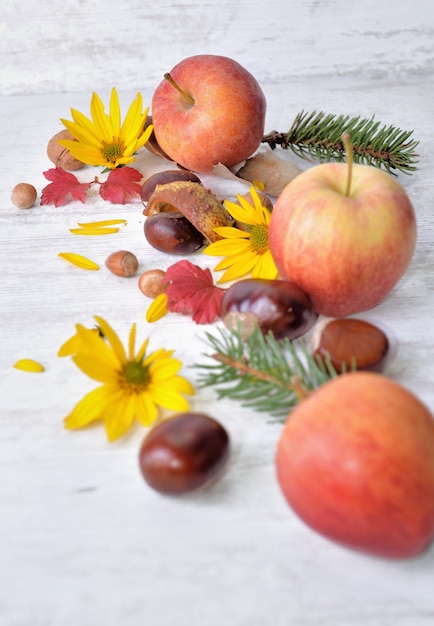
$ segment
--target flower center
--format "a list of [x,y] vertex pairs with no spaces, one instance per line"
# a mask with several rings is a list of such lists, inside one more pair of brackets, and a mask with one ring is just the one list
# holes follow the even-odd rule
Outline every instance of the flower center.
[[132,361],[128,361],[125,365],[122,371],[122,375],[120,381],[121,386],[135,392],[139,392],[146,388],[150,381],[149,367],[145,366],[141,363]]
[[116,142],[108,143],[104,141],[102,143],[102,152],[104,157],[107,161],[114,164],[117,160],[123,156],[125,149],[124,142],[119,140]]
[[253,226],[250,232],[250,241],[254,250],[258,254],[262,254],[268,250],[268,227],[263,224],[258,224]]

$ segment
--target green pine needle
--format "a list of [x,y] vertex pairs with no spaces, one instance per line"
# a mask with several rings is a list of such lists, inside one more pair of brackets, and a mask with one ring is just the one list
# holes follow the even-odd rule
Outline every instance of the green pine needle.
[[322,163],[334,160],[339,161],[345,161],[345,151],[342,139],[342,134],[349,133],[353,146],[353,156],[354,162],[371,165],[384,169],[393,175],[395,170],[408,174],[417,169],[415,165],[417,155],[414,151],[420,142],[410,138],[414,131],[405,131],[392,125],[384,125],[372,118],[353,117],[342,115],[327,114],[320,112],[306,113],[302,111],[296,117],[289,131],[285,133],[275,131],[263,137],[262,143],[267,143],[273,150],[278,144],[284,149],[290,149],[298,156],[307,160],[317,160]]
[[227,398],[238,401],[244,406],[278,417],[286,417],[291,409],[318,387],[338,375],[330,362],[317,361],[303,348],[300,355],[291,341],[287,339],[278,342],[271,332],[264,336],[257,326],[254,331],[247,339],[243,339],[241,331],[218,328],[218,335],[206,334],[206,343],[211,349],[211,353],[206,355],[214,362],[207,364],[193,364],[199,371],[199,387],[215,387],[219,398]]

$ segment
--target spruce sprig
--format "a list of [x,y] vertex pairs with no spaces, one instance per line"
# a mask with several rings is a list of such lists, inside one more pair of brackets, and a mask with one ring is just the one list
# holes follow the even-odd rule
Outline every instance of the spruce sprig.
[[253,332],[248,338],[243,338],[241,330],[232,330],[225,328],[218,328],[218,336],[207,332],[205,342],[211,349],[211,353],[205,354],[215,362],[207,364],[201,363],[192,365],[199,370],[199,387],[215,387],[219,398],[227,398],[238,401],[244,406],[277,417],[286,417],[291,409],[318,387],[338,375],[330,362],[317,361],[310,355],[305,347],[301,347],[300,353],[289,339],[277,341],[271,332],[265,335],[256,326]]
[[411,138],[413,131],[406,131],[391,125],[383,125],[374,118],[351,117],[347,115],[341,115],[327,114],[321,111],[308,113],[301,111],[296,117],[289,131],[285,133],[274,131],[263,137],[262,143],[266,143],[273,149],[278,145],[285,149],[290,149],[298,156],[306,160],[317,160],[322,163],[334,160],[339,161],[345,161],[345,151],[341,136],[349,132],[353,146],[354,161],[382,168],[392,174],[397,170],[409,174],[417,169],[415,165],[418,155],[414,152],[419,142]]

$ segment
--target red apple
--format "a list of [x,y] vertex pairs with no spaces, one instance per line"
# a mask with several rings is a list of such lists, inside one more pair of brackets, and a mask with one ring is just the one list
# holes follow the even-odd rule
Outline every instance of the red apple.
[[221,163],[229,167],[236,165],[252,155],[260,144],[263,136],[266,107],[265,97],[256,79],[237,62],[224,56],[208,55],[198,55],[187,58],[175,66],[156,89],[152,101],[152,118],[155,136],[159,146],[172,159],[185,168],[200,173],[211,173],[215,164]]
[[398,559],[413,557],[425,550],[434,538],[434,421],[430,412],[420,400],[402,386],[381,374],[362,372],[343,374],[326,384],[298,405],[288,418],[278,442],[276,460],[278,482],[288,503],[299,517],[311,528],[328,538],[351,548],[379,556]]
[[291,181],[277,198],[272,214],[269,229],[269,245],[276,264],[282,277],[296,284],[309,295],[317,313],[332,317],[344,317],[374,307],[383,301],[406,271],[412,258],[416,242],[416,223],[414,209],[404,189],[392,175],[373,166],[338,163],[327,163],[310,168]]

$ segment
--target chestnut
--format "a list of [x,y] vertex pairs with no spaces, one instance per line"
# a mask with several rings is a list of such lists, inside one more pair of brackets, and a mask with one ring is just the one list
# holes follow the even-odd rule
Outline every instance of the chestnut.
[[338,374],[353,369],[381,372],[389,355],[389,341],[387,335],[375,325],[362,319],[352,318],[325,320],[318,327],[312,338],[312,350],[313,356],[324,361],[329,360]]
[[175,211],[169,211],[168,212],[154,213],[147,218],[144,224],[144,233],[147,240],[150,245],[159,251],[177,255],[186,255],[195,252],[205,244],[205,238],[182,213]]
[[210,485],[218,476],[225,465],[229,455],[229,437],[227,432],[219,422],[205,414],[188,412],[178,414],[157,424],[145,437],[139,450],[139,467],[144,479],[150,487],[161,493],[171,495],[181,495]]
[[155,173],[145,180],[141,188],[141,197],[143,204],[147,203],[158,185],[166,184],[177,181],[189,181],[198,183],[202,183],[196,174],[188,170],[182,170],[178,169],[176,170],[168,170]]
[[[240,314],[240,321],[248,314],[249,324],[254,315],[257,324],[261,331],[265,334],[271,331],[277,341],[286,338],[292,340],[306,333],[314,324],[318,317],[308,296],[296,285],[290,281],[275,279],[245,279],[236,282],[226,290],[221,303],[221,318],[236,317],[235,313]],[[233,318],[230,325],[234,326]]]

